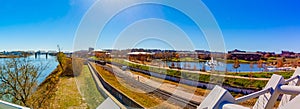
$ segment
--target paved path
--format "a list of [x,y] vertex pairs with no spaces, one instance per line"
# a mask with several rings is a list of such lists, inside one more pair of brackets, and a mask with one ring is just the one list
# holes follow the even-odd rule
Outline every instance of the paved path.
[[188,92],[185,88],[168,83],[162,83],[145,77],[135,74],[134,74],[129,71],[124,71],[122,70],[118,67],[114,66],[110,64],[107,65],[110,66],[113,68],[114,72],[122,73],[127,75],[138,81],[142,83],[150,86],[167,92],[179,97],[183,98],[187,100],[189,100],[200,103],[202,101],[206,98],[202,96],[195,95],[192,93],[188,93],[192,91],[190,91]]
[[[90,72],[94,80],[96,85],[99,92],[106,97],[106,101],[105,99],[106,102],[102,102],[97,109],[105,109],[105,107],[110,106],[111,108],[112,109],[125,109],[127,108],[112,95],[106,90],[102,84],[97,76],[97,73],[93,70],[92,65],[88,64],[88,66],[90,70]],[[115,103],[110,102],[112,101]],[[108,103],[110,104],[107,104]]]

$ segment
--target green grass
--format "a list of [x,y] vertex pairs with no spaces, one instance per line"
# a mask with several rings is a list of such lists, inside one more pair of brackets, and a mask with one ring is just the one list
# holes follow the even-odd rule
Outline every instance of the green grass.
[[226,73],[226,75],[230,75],[239,76],[246,77],[261,78],[270,78],[273,74],[277,74],[283,76],[285,79],[289,78],[293,75],[294,71],[285,71],[287,72],[281,71],[283,72],[269,72],[253,73],[248,72],[242,73]]
[[267,83],[269,81],[255,80],[248,80],[236,78],[225,78],[225,82],[224,80],[223,84],[236,87],[243,88],[257,89],[259,90],[263,88]]
[[[248,64],[252,63],[250,62],[256,63],[258,61],[249,61],[243,60],[239,60],[239,63]],[[236,60],[228,59],[225,61],[228,63],[234,63],[235,61]]]
[[77,81],[77,85],[79,85],[79,88],[83,98],[84,98],[86,103],[88,104],[89,108],[94,109],[98,107],[104,100],[105,99],[98,90],[95,83],[89,70],[87,66],[85,65],[80,75],[77,77],[76,78],[78,82]]
[[[149,70],[153,72],[159,73],[171,76],[182,78],[195,81],[198,81],[206,83],[212,82],[211,81],[210,75],[200,74],[198,74],[186,72],[170,69],[166,69],[153,67],[137,64],[130,63],[123,60],[115,59],[111,60],[114,62],[115,62],[128,66],[144,70]],[[242,88],[261,89],[266,85],[267,81],[251,80],[251,81],[243,79],[229,78],[225,78],[223,84],[226,85]],[[260,77],[264,77],[268,78],[271,77],[272,74],[264,74],[260,75],[256,75],[254,76]],[[230,73],[232,74],[231,75],[241,76],[245,76],[249,74]],[[285,77],[289,77],[290,73],[280,73]]]

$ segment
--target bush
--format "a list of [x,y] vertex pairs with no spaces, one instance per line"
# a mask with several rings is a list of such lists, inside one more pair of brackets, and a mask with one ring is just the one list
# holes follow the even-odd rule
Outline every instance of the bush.
[[64,70],[61,75],[62,76],[72,77],[79,76],[82,71],[84,63],[84,60],[77,58],[79,59],[75,59],[67,58],[65,60],[66,63],[62,66],[64,66]]

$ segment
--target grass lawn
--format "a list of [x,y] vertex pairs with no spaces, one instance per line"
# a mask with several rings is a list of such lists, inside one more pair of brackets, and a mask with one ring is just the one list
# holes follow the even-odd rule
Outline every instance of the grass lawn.
[[[196,95],[203,96],[209,93],[210,91],[210,90],[199,88],[183,84],[180,84],[179,88],[180,87],[181,87],[187,90],[184,90],[190,93],[194,93]],[[139,72],[131,71],[133,74],[139,75],[145,77],[149,79],[151,78],[151,80],[157,81],[162,83],[166,83],[174,85],[178,87],[179,83],[174,82],[166,80],[160,79],[161,78],[152,77],[150,76]]]
[[280,72],[259,72],[261,73],[256,72],[252,73],[248,72],[238,73],[226,73],[226,75],[242,76],[245,77],[262,78],[270,78],[273,74],[277,74],[282,76],[286,79],[290,78],[293,74],[295,72],[293,71],[282,71]]
[[77,86],[75,82],[75,78],[63,77],[61,77],[57,87],[58,88],[53,99],[52,99],[50,104],[50,108],[59,108],[63,109],[70,108],[77,108],[84,109],[88,108],[86,103],[84,103],[80,94],[78,90],[77,91]]
[[98,90],[94,81],[90,72],[88,68],[89,67],[85,65],[81,73],[77,78],[76,76],[77,82],[77,83],[79,86],[80,91],[82,95],[82,96],[87,104],[88,104],[89,108],[94,109],[98,107],[105,99],[104,98]]
[[[68,64],[72,63],[70,59],[66,59],[66,65],[62,65],[65,67],[63,71],[59,65],[42,83],[41,83],[38,88],[33,94],[30,98],[28,102],[29,102],[31,106],[29,107],[33,108],[54,109],[74,109],[72,108],[81,109],[94,108],[95,106],[87,99],[83,98],[83,97],[78,89],[78,87],[76,83],[76,78],[70,75],[66,76],[64,75],[73,72],[72,68],[73,67]],[[90,91],[95,91],[93,88],[95,87],[94,83],[92,80],[86,79],[85,78],[89,78],[86,72],[87,72],[86,65],[84,70],[82,70],[82,75],[80,75],[79,79],[83,78],[88,81],[85,81],[81,84],[79,85],[83,88],[89,87],[89,89],[93,89],[93,90]],[[96,101],[97,102],[101,102],[102,99],[97,95],[101,95],[93,92],[87,91],[82,91],[83,94],[87,95],[89,95],[84,93],[94,93],[93,96],[98,98],[96,99],[91,99]],[[84,97],[89,98],[88,96],[84,96]],[[87,104],[86,102],[90,103],[92,104]]]
[[[47,77],[46,81],[43,82],[43,83],[36,92],[35,92],[31,101],[33,103],[33,107],[31,108],[59,109],[75,108],[78,109],[86,109],[89,107],[88,106],[82,98],[82,97],[79,92],[75,81],[76,79],[73,77],[62,77],[60,76],[61,72],[60,71],[56,69],[52,74]],[[38,101],[34,102],[37,98]],[[44,100],[44,102],[41,101]]]

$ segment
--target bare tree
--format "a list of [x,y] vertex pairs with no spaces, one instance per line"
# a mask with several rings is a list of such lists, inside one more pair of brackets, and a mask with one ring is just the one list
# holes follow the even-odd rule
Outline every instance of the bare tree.
[[38,87],[38,80],[42,73],[48,66],[47,64],[40,63],[40,65],[33,63],[33,61],[29,59],[21,58],[23,59],[17,58],[19,59],[11,59],[4,62],[5,63],[0,66],[0,99],[6,100],[17,104],[25,106],[29,106],[30,105],[28,101],[30,97]]
[[262,67],[263,69],[263,60],[261,59],[257,62],[257,67],[261,70]]
[[276,67],[278,68],[283,67],[284,63],[284,59],[279,59],[278,58]]
[[202,69],[201,70],[202,72],[206,72],[206,70],[205,63],[202,64]]
[[252,73],[254,67],[254,63],[252,62],[250,62],[249,66],[251,70],[250,74],[251,73]]
[[174,68],[175,66],[174,62],[172,62],[171,67]]
[[66,57],[64,53],[60,51],[62,50],[61,49],[59,45],[57,45],[58,49],[59,53],[58,51],[56,58],[57,56],[57,60],[63,72],[64,70],[64,66],[63,66],[65,63],[65,59]]
[[236,69],[236,74],[237,72],[237,70],[240,66],[239,60],[236,58],[233,65],[233,68]]
[[251,79],[253,75],[252,72],[253,74],[254,63],[252,62],[250,62],[250,67],[251,71],[249,76]]

